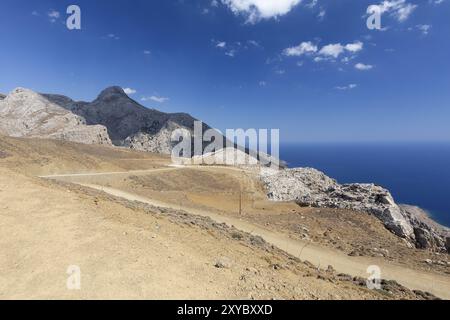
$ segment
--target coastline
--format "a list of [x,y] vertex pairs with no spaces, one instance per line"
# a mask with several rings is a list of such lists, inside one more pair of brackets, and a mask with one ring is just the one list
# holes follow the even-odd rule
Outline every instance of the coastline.
[[427,214],[435,221],[446,228],[450,228],[450,205],[447,200],[448,194],[446,187],[450,182],[450,172],[447,168],[447,164],[450,160],[450,143],[442,142],[409,142],[399,143],[385,142],[369,143],[284,143],[280,144],[280,155],[282,159],[287,161],[289,168],[302,167],[311,167],[323,172],[343,184],[356,183],[373,183],[389,190],[392,194],[397,203],[407,204],[423,208],[432,214]]

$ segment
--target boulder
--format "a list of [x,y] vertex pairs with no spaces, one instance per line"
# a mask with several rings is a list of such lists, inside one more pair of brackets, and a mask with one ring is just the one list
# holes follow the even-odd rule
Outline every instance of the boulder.
[[232,263],[230,259],[226,257],[221,257],[215,262],[214,266],[217,268],[222,269],[230,269],[232,267]]
[[418,227],[414,228],[414,232],[416,241],[416,247],[419,249],[428,249],[433,247],[434,243],[433,238],[429,231],[426,230],[422,228],[416,228]]

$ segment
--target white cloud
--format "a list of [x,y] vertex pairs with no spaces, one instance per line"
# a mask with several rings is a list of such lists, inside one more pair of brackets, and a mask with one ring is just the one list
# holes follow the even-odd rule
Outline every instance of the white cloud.
[[52,11],[48,12],[48,17],[52,18],[57,19],[60,17],[60,13],[59,12],[55,10],[50,10]]
[[355,66],[355,67],[357,70],[366,71],[373,69],[373,65],[370,65],[361,63],[357,63]]
[[407,20],[412,13],[417,7],[417,5],[408,4],[399,9],[398,10],[396,14],[397,19],[401,22]]
[[112,34],[108,34],[106,37],[111,39],[118,40],[120,39],[120,37],[116,35],[111,33]]
[[318,51],[318,47],[311,42],[303,42],[297,46],[285,49],[283,52],[284,55],[289,56],[299,56],[310,53],[315,53]]
[[356,42],[345,45],[339,44],[341,43],[334,44],[330,44],[323,47],[321,49],[319,52],[320,55],[336,58],[337,58],[343,53],[346,51],[353,53],[356,53],[362,50],[364,45],[362,42],[358,41]]
[[356,58],[359,51],[363,50],[364,43],[360,41],[356,41],[352,43],[344,44],[338,43],[325,45],[319,49],[317,45],[316,45],[311,42],[304,42],[299,45],[295,47],[288,48],[283,51],[283,55],[288,56],[296,56],[309,55],[313,57],[313,61],[318,62],[326,61],[335,62],[337,58],[342,55],[347,54],[340,61],[344,63],[348,63],[351,60]]
[[323,20],[325,18],[326,14],[326,10],[322,8],[321,9],[318,14],[317,17],[319,20]]
[[330,44],[323,47],[322,48],[318,53],[324,56],[330,56],[336,58],[342,53],[344,52],[345,47],[339,43],[337,44]]
[[226,42],[218,42],[216,45],[216,47],[221,48],[225,48],[226,46]]
[[321,57],[315,57],[314,60],[314,62],[320,62],[326,59],[323,58]]
[[144,53],[146,55],[150,55],[151,53],[151,51],[149,50],[144,50],[143,54]]
[[428,35],[429,32],[432,27],[432,26],[427,24],[424,24],[420,25],[416,25],[417,29],[421,31],[423,35]]
[[259,86],[264,87],[268,84],[264,81],[260,81],[259,84]]
[[227,56],[231,57],[235,57],[236,53],[236,50],[228,50],[230,51],[226,51],[225,54]]
[[262,48],[261,47],[260,43],[254,40],[249,40],[246,42],[251,45],[258,48]]
[[284,15],[288,13],[296,6],[301,3],[301,0],[223,0],[221,1],[231,9],[233,13],[238,14],[243,14],[247,16],[249,23],[253,23],[257,22],[262,19],[267,19],[279,17]]
[[351,90],[357,88],[357,84],[350,84],[347,86],[339,86],[335,87],[335,89],[340,90]]
[[55,22],[60,18],[60,12],[59,12],[55,10],[52,10],[47,13],[49,14],[47,14],[50,20],[50,22],[54,23]]
[[346,50],[351,52],[354,53],[361,51],[363,48],[363,43],[359,41],[356,42],[351,44],[347,44],[345,47]]
[[414,11],[417,7],[417,5],[409,3],[405,0],[385,0],[378,5],[381,13],[388,13],[395,18],[400,22],[406,21],[409,17]]
[[170,99],[166,97],[152,96],[148,97],[143,97],[142,96],[141,101],[153,101],[159,103],[163,103],[169,101]]
[[123,88],[124,92],[128,95],[132,95],[136,93],[137,91],[135,89],[129,88]]
[[34,16],[40,16],[40,15],[37,11],[33,11],[31,14]]
[[311,2],[307,4],[306,3],[306,7],[310,8],[314,8],[318,3],[318,0],[311,0]]

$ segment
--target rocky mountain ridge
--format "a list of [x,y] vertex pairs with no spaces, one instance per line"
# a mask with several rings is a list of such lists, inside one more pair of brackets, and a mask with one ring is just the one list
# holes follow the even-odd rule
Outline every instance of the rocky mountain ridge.
[[[65,96],[48,94],[43,94],[46,98],[77,115],[81,116],[91,125],[102,125],[106,127],[109,135],[114,145],[118,146],[122,146],[141,151],[170,154],[174,145],[171,141],[171,135],[174,129],[183,128],[192,133],[194,128],[194,122],[198,120],[186,113],[166,113],[153,109],[146,108],[128,96],[121,87],[114,86],[103,90],[95,100],[89,103],[80,101],[75,101]],[[203,124],[204,131],[212,128],[207,125]]]
[[450,234],[449,229],[442,226],[431,220],[424,211],[416,207],[401,205],[396,204],[390,192],[382,187],[371,184],[341,184],[317,170],[312,168],[300,168],[280,170],[274,170],[263,168],[260,177],[266,187],[269,198],[275,201],[294,201],[301,206],[349,209],[371,214],[381,220],[388,229],[398,236],[413,244],[418,248],[427,249],[433,249],[450,252]]
[[[2,119],[0,123],[0,134],[16,137],[29,137],[58,139],[91,144],[107,144],[125,147],[142,151],[170,154],[174,145],[170,138],[174,129],[183,128],[192,133],[196,119],[185,113],[166,113],[144,107],[129,97],[121,87],[115,86],[103,90],[93,102],[76,101],[63,95],[51,94],[40,94],[24,88],[18,88],[14,90],[7,96],[0,96],[0,115]],[[208,125],[203,124],[203,131],[211,129]]]

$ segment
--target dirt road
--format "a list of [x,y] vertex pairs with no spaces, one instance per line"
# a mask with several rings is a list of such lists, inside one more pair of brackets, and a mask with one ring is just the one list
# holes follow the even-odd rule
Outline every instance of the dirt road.
[[426,291],[445,299],[450,299],[450,277],[405,268],[376,258],[358,257],[351,257],[337,251],[302,241],[292,239],[286,236],[266,229],[241,219],[216,213],[211,210],[203,210],[186,207],[151,199],[113,188],[93,184],[80,182],[79,178],[87,178],[99,175],[125,175],[163,171],[181,170],[184,168],[171,167],[169,168],[135,171],[131,172],[120,172],[84,174],[69,174],[53,176],[45,176],[45,178],[71,180],[70,178],[77,178],[75,182],[81,185],[132,201],[137,201],[159,207],[185,211],[192,214],[208,217],[218,222],[234,226],[238,229],[261,237],[269,243],[302,260],[306,260],[321,268],[326,268],[331,264],[338,272],[368,278],[367,268],[374,265],[379,267],[381,271],[381,277],[388,280],[394,280],[410,289]]

